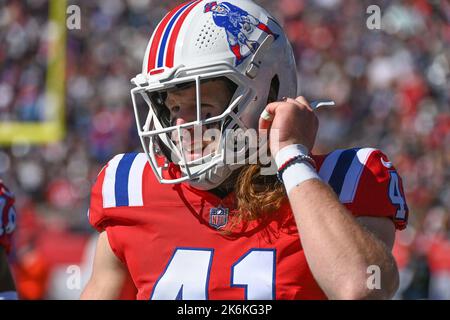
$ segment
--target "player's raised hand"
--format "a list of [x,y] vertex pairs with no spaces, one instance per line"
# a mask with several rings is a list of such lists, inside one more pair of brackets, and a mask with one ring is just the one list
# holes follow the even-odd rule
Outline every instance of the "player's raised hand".
[[318,119],[313,110],[307,101],[302,95],[295,99],[287,98],[282,101],[274,102],[267,105],[260,118],[259,123],[259,127],[260,131],[265,130],[269,130],[269,146],[272,155],[276,155],[279,150],[288,145],[295,144],[302,144],[310,150],[313,148],[319,124]]

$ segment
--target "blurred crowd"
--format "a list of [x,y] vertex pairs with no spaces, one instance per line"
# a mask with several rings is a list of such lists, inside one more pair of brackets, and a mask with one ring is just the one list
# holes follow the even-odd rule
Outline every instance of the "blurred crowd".
[[[372,1],[350,0],[259,0],[284,26],[292,43],[298,63],[299,91],[309,99],[333,98],[339,107],[320,112],[320,128],[315,153],[328,152],[337,148],[368,146],[382,149],[396,166],[402,178],[410,213],[408,229],[397,233],[394,253],[401,271],[401,286],[396,299],[450,299],[450,106],[449,102],[450,46],[450,2],[434,0]],[[129,93],[131,85],[129,80],[141,71],[142,60],[147,43],[158,22],[179,1],[145,0],[131,0],[85,1],[68,1],[81,7],[81,29],[67,31],[66,93],[67,138],[58,143],[40,146],[23,144],[0,148],[0,176],[16,195],[19,219],[15,253],[11,259],[17,266],[16,277],[24,279],[19,287],[23,298],[75,298],[58,288],[55,274],[64,275],[64,266],[78,263],[85,258],[89,235],[93,233],[84,213],[88,210],[90,187],[101,167],[115,154],[140,149]],[[0,1],[0,125],[7,121],[41,121],[45,119],[45,84],[49,30],[47,0]],[[370,4],[377,4],[381,10],[381,30],[369,29],[366,23],[370,14],[365,11]]]

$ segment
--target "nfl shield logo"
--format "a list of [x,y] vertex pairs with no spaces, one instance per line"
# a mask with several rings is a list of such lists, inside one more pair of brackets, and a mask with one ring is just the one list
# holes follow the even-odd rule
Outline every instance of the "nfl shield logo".
[[227,208],[219,207],[217,208],[211,208],[210,211],[210,220],[209,222],[211,226],[217,229],[218,229],[226,225],[228,221],[228,217],[229,209]]

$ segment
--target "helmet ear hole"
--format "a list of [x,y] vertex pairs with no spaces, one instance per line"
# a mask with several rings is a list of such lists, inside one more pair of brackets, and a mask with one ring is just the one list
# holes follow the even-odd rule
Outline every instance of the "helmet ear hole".
[[280,87],[280,83],[278,75],[276,75],[272,78],[268,96],[267,101],[268,104],[274,102],[278,100],[279,89]]
[[165,101],[167,97],[167,93],[165,92],[155,92],[149,96],[150,100],[155,108],[154,108],[156,115],[163,125],[163,126],[168,127],[170,124],[170,114],[169,110],[165,104]]

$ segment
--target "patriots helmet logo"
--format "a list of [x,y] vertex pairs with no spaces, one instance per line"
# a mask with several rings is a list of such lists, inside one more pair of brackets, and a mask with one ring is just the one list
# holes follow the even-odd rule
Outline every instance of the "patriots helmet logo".
[[[206,4],[204,8],[204,13],[212,12],[213,21],[217,26],[225,29],[227,35],[227,39],[230,49],[236,57],[236,66],[240,65],[250,54],[254,54],[259,47],[260,44],[256,41],[249,40],[249,37],[256,28],[261,30],[270,35],[274,35],[275,40],[280,36],[272,32],[272,31],[268,26],[244,10],[228,2],[220,2],[215,1]],[[242,47],[246,47],[249,51],[245,54],[242,53]]]

